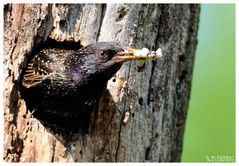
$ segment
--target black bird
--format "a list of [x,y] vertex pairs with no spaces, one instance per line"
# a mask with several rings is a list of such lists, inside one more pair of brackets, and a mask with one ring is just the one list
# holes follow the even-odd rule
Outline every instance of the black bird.
[[107,82],[120,68],[123,63],[129,60],[136,59],[145,59],[141,57],[133,55],[133,49],[123,47],[115,43],[109,42],[98,42],[84,47],[78,50],[67,50],[54,48],[44,49],[38,52],[33,53],[33,57],[29,62],[23,74],[22,81],[22,94],[24,99],[26,100],[27,106],[30,110],[33,110],[39,114],[43,113],[58,117],[76,117],[80,115],[84,112],[90,110],[92,105],[94,105],[101,97],[106,90]]

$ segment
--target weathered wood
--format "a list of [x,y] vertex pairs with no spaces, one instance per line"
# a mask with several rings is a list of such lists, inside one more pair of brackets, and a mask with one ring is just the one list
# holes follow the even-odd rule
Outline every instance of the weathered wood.
[[[199,5],[120,4],[71,4],[67,5],[33,4],[6,4],[4,8],[4,74],[5,78],[4,91],[4,160],[10,162],[76,162],[84,161],[139,162],[150,161],[154,162],[163,161],[180,161],[183,139],[184,128],[190,94],[194,58],[199,17]],[[146,47],[154,50],[161,46],[164,55],[162,59],[146,63],[145,68],[139,72],[138,62],[129,62],[122,66],[121,70],[108,82],[108,91],[101,100],[98,109],[92,114],[89,134],[72,133],[66,139],[61,132],[54,132],[45,126],[26,109],[25,103],[21,98],[19,91],[19,84],[21,71],[26,64],[27,59],[32,50],[38,47],[42,47],[49,39],[65,43],[69,42],[78,44],[83,46],[96,41],[115,41],[127,46],[131,46],[139,48]],[[130,115],[126,125],[122,122],[127,111]]]

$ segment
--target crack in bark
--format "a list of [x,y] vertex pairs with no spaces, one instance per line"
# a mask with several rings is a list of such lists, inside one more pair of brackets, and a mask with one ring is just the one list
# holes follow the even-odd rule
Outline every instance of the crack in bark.
[[[152,126],[151,127],[151,132],[150,145],[146,148],[145,155],[145,161],[150,161],[151,159],[150,155],[151,151],[151,147],[153,146],[153,143],[155,139],[156,135],[155,128],[154,123],[155,125],[155,118],[153,114]],[[154,108],[151,109],[154,110]]]
[[[124,100],[123,105],[124,103],[123,110],[123,115],[122,113],[123,117],[122,115],[120,122],[120,126],[118,136],[118,144],[116,149],[115,162],[117,162],[118,154],[121,141],[121,132],[123,124],[124,113],[126,112],[126,104],[127,102],[124,97]],[[133,62],[129,62],[128,74],[126,80],[128,80],[130,76],[131,67],[131,63]],[[127,86],[126,87],[127,89]]]
[[53,153],[51,160],[51,162],[54,162],[55,156],[55,150],[56,144],[56,140],[53,140],[52,144],[52,148],[53,152],[52,155]]
[[100,22],[97,34],[96,39],[97,43],[99,40],[100,34],[102,25],[106,11],[107,7],[107,4],[102,4],[101,7],[102,7],[101,14],[100,19],[101,17]]
[[[155,68],[157,61],[152,61],[152,66],[151,70],[149,83],[148,94],[147,105],[149,105],[151,101],[151,89],[153,76]],[[159,19],[158,30],[156,36],[154,45],[155,45],[156,48],[159,44],[160,28],[160,26],[162,18],[162,14],[160,14]]]
[[156,61],[152,61],[152,66],[150,76],[149,83],[148,94],[147,105],[149,105],[151,101],[151,89],[152,91],[151,87],[153,76],[154,71],[156,63],[158,63]]

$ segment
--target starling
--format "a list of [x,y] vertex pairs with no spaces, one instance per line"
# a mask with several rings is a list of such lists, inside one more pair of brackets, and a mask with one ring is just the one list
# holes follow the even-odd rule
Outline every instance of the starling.
[[22,94],[29,108],[39,113],[43,112],[58,117],[76,117],[80,115],[84,112],[89,111],[91,107],[97,103],[106,90],[107,82],[120,68],[123,63],[129,60],[141,59],[142,60],[147,59],[146,57],[134,55],[135,49],[125,48],[116,43],[108,42],[98,42],[84,47],[78,50],[68,50],[53,48],[49,48],[33,53],[32,59],[28,63],[23,73],[21,84],[22,84]]

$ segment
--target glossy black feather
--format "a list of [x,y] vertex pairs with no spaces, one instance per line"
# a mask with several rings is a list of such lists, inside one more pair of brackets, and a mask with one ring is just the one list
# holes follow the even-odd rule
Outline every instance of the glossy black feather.
[[22,94],[28,105],[29,109],[59,117],[74,117],[78,116],[85,111],[90,111],[106,90],[107,81],[118,71],[122,63],[116,63],[111,59],[122,49],[118,44],[102,42],[90,45],[78,50],[48,49],[44,49],[38,52],[34,53],[33,57],[29,62],[23,74],[22,85]]

